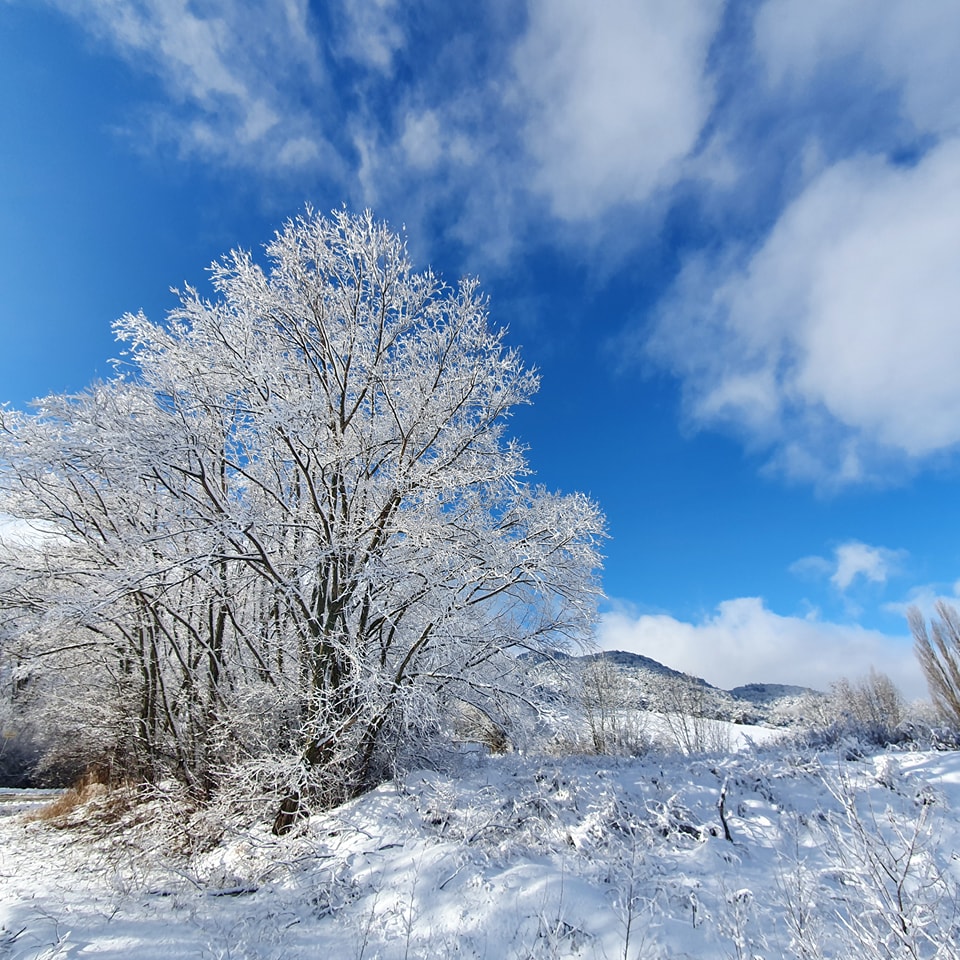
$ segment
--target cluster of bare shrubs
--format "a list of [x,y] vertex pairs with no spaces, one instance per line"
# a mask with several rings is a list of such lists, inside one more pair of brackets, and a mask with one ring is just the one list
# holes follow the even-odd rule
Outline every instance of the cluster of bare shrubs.
[[722,716],[722,709],[716,691],[701,681],[687,676],[665,678],[652,705],[662,716],[669,743],[685,755],[728,752],[732,749],[732,737],[729,723]]
[[607,659],[600,657],[587,664],[580,676],[580,698],[585,718],[591,752],[602,754],[638,755],[649,749],[650,739],[645,718],[637,708],[637,697],[623,673]]
[[845,678],[834,684],[826,697],[811,697],[803,705],[809,726],[814,735],[833,740],[852,738],[877,746],[918,742],[941,748],[955,749],[960,747],[960,614],[953,606],[940,601],[928,630],[926,620],[917,608],[911,608],[908,617],[915,644],[915,651],[929,689],[930,703],[907,704],[894,682],[886,674],[873,670],[865,677],[852,681]]
[[558,745],[562,752],[628,756],[638,756],[656,748],[675,750],[687,755],[729,751],[732,745],[729,724],[722,718],[723,710],[716,691],[701,681],[681,675],[660,677],[655,689],[635,681],[604,655],[598,655],[580,666],[568,680],[571,695],[571,716]]
[[872,669],[867,676],[853,681],[843,678],[832,686],[827,704],[841,733],[848,734],[878,745],[884,745],[895,742],[902,737],[902,725],[906,717],[906,704],[900,692],[888,675]]

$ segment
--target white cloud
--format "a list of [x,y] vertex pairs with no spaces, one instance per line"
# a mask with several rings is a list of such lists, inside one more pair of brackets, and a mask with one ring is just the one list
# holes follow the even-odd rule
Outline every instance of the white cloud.
[[796,576],[814,579],[831,576],[835,569],[835,564],[822,556],[806,556],[792,563],[789,568],[790,572]]
[[883,584],[898,571],[898,566],[905,555],[905,551],[870,545],[853,540],[836,546],[832,560],[817,556],[804,557],[791,565],[791,571],[798,575],[811,574],[818,576],[828,576],[832,584],[843,593],[859,578],[872,583]]
[[761,247],[740,267],[733,262],[689,264],[660,313],[649,348],[684,379],[689,412],[697,423],[735,425],[754,443],[775,445],[779,467],[796,476],[838,484],[868,479],[880,463],[916,461],[960,444],[960,379],[954,374],[960,350],[960,325],[956,320],[960,289],[960,140],[943,142],[912,167],[896,166],[876,157],[862,156],[838,163],[814,180],[781,216]]
[[415,169],[432,169],[437,165],[443,153],[441,138],[440,121],[435,110],[426,110],[421,112],[409,112],[406,117],[400,142],[408,161]]
[[[579,256],[608,241],[622,250],[633,242],[609,227],[608,213],[645,202],[693,172],[699,138],[713,101],[713,89],[706,75],[708,49],[722,14],[723,0],[679,0],[668,9],[658,0],[616,0],[591,6],[571,0],[534,0],[526,17],[489,15],[482,41],[471,33],[450,37],[409,87],[397,90],[394,123],[389,129],[369,116],[352,125],[365,202],[378,205],[403,196],[406,223],[419,216],[435,224],[442,208],[446,240],[461,241],[479,261],[505,263],[545,207],[563,222],[549,229],[553,243],[575,243]],[[587,227],[590,238],[572,234]]]
[[300,136],[289,139],[278,151],[276,157],[278,164],[289,167],[304,167],[316,161],[320,154],[320,149],[314,140],[306,136]]
[[[185,0],[49,0],[107,42],[137,69],[157,75],[168,93],[169,102],[156,108],[151,130],[177,141],[184,150],[231,163],[264,168],[288,166],[295,153],[298,164],[319,153],[325,137],[306,101],[322,102],[327,86],[321,54],[311,27],[308,0],[283,0],[267,9],[252,0],[190,3]],[[313,150],[303,150],[304,143],[313,143]]]
[[346,37],[343,46],[344,52],[358,62],[370,66],[387,75],[392,73],[394,55],[403,47],[404,35],[396,20],[396,0],[367,0],[360,2],[345,0],[342,6],[347,25]]
[[706,55],[724,6],[717,0],[676,0],[668,5],[654,0],[610,0],[601,4],[585,4],[576,0],[536,0],[531,7],[528,31],[515,50],[516,87],[512,94],[525,117],[523,136],[533,167],[530,179],[535,190],[545,194],[555,215],[572,220],[596,220],[614,206],[642,201],[680,176],[681,165],[695,146],[712,104],[713,92],[706,75]]
[[830,579],[837,588],[844,592],[859,577],[874,583],[885,583],[897,561],[898,553],[882,547],[875,547],[856,541],[852,541],[836,547],[836,568]]
[[698,623],[685,622],[666,615],[632,615],[622,612],[607,613],[599,626],[598,639],[602,649],[618,649],[647,655],[673,668],[696,675],[724,689],[752,682],[797,684],[822,689],[844,676],[853,679],[866,675],[872,667],[891,676],[909,699],[925,696],[927,690],[908,637],[889,636],[863,627],[779,615],[767,609],[760,598],[737,598],[720,603],[715,612]]
[[[710,175],[719,162],[699,140],[715,99],[706,59],[724,10],[723,0],[615,0],[591,6],[572,0],[533,0],[527,12],[508,5],[491,5],[464,17],[438,14],[434,36],[424,18],[394,0],[336,1],[319,11],[306,0],[281,0],[266,7],[252,0],[47,0],[108,44],[138,72],[158,78],[164,93],[154,103],[132,109],[131,140],[149,151],[159,142],[175,142],[186,156],[287,177],[312,170],[352,202],[374,203],[384,215],[445,225],[440,242],[465,240],[481,258],[504,262],[544,208],[568,224],[554,224],[550,235],[562,245],[574,229],[591,228],[593,239],[575,241],[581,253],[595,242],[628,249],[634,245],[625,232],[610,228],[608,213],[623,211],[655,221],[664,213],[665,195],[679,178]],[[655,210],[639,207],[653,197]],[[401,55],[408,69],[396,69]]]
[[774,85],[804,86],[831,61],[857,66],[876,87],[899,91],[903,114],[921,130],[943,134],[957,131],[960,126],[960,6],[953,0],[910,0],[906,2],[881,2],[866,0],[767,0],[755,19],[756,43]]
[[960,580],[952,584],[938,583],[920,585],[911,588],[904,600],[884,604],[883,608],[886,612],[906,617],[910,608],[915,606],[927,620],[936,615],[936,605],[942,602],[960,609]]

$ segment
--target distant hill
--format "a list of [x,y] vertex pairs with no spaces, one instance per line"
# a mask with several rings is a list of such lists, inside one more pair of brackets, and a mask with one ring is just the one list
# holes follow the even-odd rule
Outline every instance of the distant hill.
[[558,692],[572,682],[578,671],[591,664],[601,661],[612,664],[636,692],[637,707],[656,710],[662,709],[665,682],[685,680],[709,699],[703,703],[715,717],[741,723],[760,723],[780,726],[792,724],[801,720],[811,700],[824,696],[821,692],[797,685],[764,683],[750,683],[726,690],[715,687],[703,679],[669,667],[648,656],[624,651],[602,651],[578,656],[560,655],[553,662],[543,657],[532,657],[538,680],[546,692],[551,688]]
[[603,651],[574,658],[584,662],[590,662],[600,660],[610,662],[620,667],[632,670],[645,670],[663,676],[678,678],[686,678],[706,687],[712,686],[701,678],[692,676],[669,667],[647,656],[630,652],[614,650],[616,651]]

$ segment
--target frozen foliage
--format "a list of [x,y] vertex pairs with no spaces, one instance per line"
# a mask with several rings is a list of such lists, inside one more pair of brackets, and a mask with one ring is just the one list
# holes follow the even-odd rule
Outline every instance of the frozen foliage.
[[486,303],[473,279],[450,288],[431,273],[411,269],[402,239],[368,216],[308,212],[285,226],[267,246],[267,270],[242,251],[212,265],[213,301],[188,287],[164,325],[130,314],[115,325],[126,352],[117,377],[74,396],[48,396],[31,415],[4,409],[0,423],[0,510],[46,533],[0,554],[0,606],[13,624],[4,650],[16,660],[18,698],[69,731],[66,765],[98,762],[137,779],[179,778],[197,798],[214,794],[228,771],[232,784],[271,786],[285,794],[277,829],[288,830],[306,803],[335,803],[378,782],[396,766],[427,755],[466,710],[480,714],[508,736],[532,710],[517,653],[563,649],[590,636],[603,520],[592,501],[530,487],[522,448],[503,434],[512,407],[530,401],[538,380],[488,322]]
[[179,957],[258,958],[490,958],[577,957],[593,960],[649,958],[914,958],[954,960],[959,956],[960,753],[883,753],[850,763],[833,754],[763,752],[707,761],[652,755],[635,760],[481,758],[455,775],[417,771],[304,823],[286,837],[273,837],[255,810],[170,813],[173,799],[136,802],[99,794],[67,816],[82,826],[59,830],[53,820],[0,819],[0,953],[14,960],[75,956],[175,960]]

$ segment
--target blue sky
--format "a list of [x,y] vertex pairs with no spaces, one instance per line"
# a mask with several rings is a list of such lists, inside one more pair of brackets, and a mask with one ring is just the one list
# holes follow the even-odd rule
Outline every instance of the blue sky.
[[282,0],[266,5],[251,0],[0,0],[0,399],[18,407],[45,393],[76,390],[111,371],[111,322],[129,309],[160,318],[175,305],[169,287],[205,283],[205,266],[233,247],[257,248],[307,201],[319,210],[369,207],[397,228],[405,224],[414,261],[446,275],[479,274],[494,316],[543,377],[536,403],[516,413],[512,431],[528,445],[537,480],[552,488],[592,493],[609,517],[602,645],[636,650],[725,686],[752,681],[825,684],[878,667],[912,696],[924,693],[904,618],[905,606],[960,594],[960,547],[955,528],[960,481],[960,6],[953,0],[636,0],[451,3],[446,0]]

